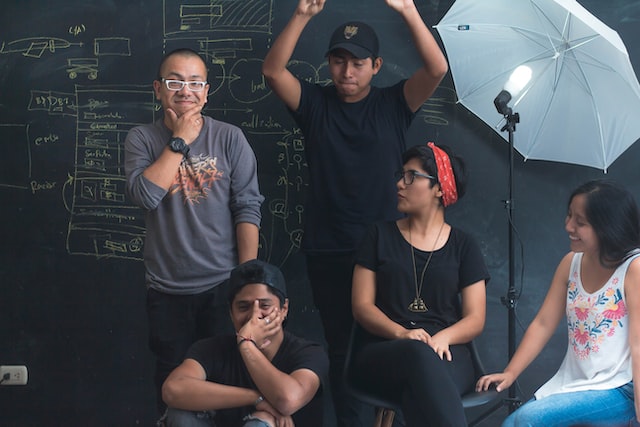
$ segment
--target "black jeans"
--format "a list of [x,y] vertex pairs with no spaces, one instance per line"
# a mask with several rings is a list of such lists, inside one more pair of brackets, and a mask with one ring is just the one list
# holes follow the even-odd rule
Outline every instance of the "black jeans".
[[191,344],[200,339],[223,333],[233,333],[233,327],[230,319],[227,301],[227,284],[224,282],[210,290],[199,294],[189,295],[172,295],[149,289],[147,293],[147,311],[149,327],[149,347],[156,356],[155,382],[157,393],[157,402],[159,413],[163,414],[166,407],[162,399],[161,388],[164,381],[171,371],[181,363]]
[[329,255],[306,255],[307,271],[312,291],[315,306],[319,311],[324,330],[325,339],[327,343],[330,362],[330,369],[329,373],[332,398],[338,427],[356,427],[372,425],[373,421],[374,408],[359,401],[346,392],[343,379],[343,372],[345,360],[353,319],[351,305],[351,295],[353,268],[353,253]]
[[473,389],[475,382],[473,364],[468,350],[465,345],[454,345],[450,347],[452,354],[452,361],[443,360],[426,344],[418,340],[400,339],[396,340],[381,340],[363,345],[356,355],[353,374],[361,386],[369,390],[373,390],[382,397],[401,404],[407,427],[450,426],[466,427],[467,423],[460,396]]

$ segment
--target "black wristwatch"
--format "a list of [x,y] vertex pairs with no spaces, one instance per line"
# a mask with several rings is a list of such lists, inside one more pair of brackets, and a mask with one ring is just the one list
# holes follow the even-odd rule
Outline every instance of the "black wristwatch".
[[185,156],[187,156],[190,150],[189,144],[188,146],[183,139],[178,137],[172,137],[169,141],[168,145],[171,151],[178,153],[182,153]]

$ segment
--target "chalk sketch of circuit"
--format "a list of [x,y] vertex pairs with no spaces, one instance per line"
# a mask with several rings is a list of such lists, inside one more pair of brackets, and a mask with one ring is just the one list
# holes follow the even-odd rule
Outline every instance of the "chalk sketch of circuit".
[[[76,79],[80,74],[85,75],[90,80],[94,80],[98,78],[99,64],[99,57],[104,56],[131,56],[130,38],[122,37],[105,37],[93,39],[93,51],[94,57],[75,57],[67,58],[67,66],[66,70],[67,74],[70,79]],[[30,37],[18,39],[0,44],[0,54],[20,54],[25,57],[38,59],[47,53],[54,54],[67,49],[79,48],[83,49],[84,42],[72,42],[62,38],[48,37]]]

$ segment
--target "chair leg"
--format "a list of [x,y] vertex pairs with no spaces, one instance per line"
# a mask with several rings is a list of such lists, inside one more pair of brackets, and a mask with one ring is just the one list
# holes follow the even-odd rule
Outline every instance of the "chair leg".
[[374,427],[392,427],[395,415],[395,411],[392,409],[382,407],[378,407],[376,413],[376,419],[375,417]]

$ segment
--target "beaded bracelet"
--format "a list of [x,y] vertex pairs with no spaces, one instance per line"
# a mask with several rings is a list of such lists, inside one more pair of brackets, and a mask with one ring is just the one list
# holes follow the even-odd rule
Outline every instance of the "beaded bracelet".
[[240,339],[237,344],[239,346],[243,343],[247,341],[251,342],[252,343],[257,347],[257,343],[253,339],[249,337],[245,337],[241,335],[237,334],[237,335]]

